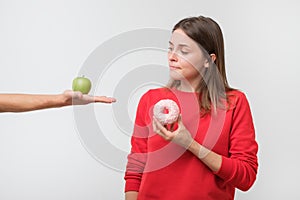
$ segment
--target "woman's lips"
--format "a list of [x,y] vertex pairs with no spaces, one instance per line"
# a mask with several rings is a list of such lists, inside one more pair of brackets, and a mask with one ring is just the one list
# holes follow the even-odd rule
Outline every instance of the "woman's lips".
[[174,66],[170,66],[168,67],[172,70],[180,69],[182,68]]

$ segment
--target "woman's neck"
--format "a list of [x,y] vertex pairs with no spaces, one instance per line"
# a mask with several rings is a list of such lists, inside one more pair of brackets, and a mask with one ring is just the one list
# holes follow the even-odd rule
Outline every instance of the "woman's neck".
[[181,91],[188,92],[199,92],[199,82],[197,81],[196,83],[192,83],[185,81],[181,81],[180,84],[177,89]]

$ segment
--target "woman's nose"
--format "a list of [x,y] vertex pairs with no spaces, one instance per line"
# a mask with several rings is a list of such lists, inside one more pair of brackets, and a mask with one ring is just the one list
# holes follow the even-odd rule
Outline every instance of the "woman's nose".
[[178,61],[178,60],[177,56],[175,52],[169,52],[168,57],[170,62],[171,61]]

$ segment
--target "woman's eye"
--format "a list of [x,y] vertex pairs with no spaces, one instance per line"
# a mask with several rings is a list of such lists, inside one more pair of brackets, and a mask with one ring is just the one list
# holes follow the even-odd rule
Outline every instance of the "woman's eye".
[[173,51],[173,48],[172,47],[168,47],[168,51]]
[[181,52],[184,56],[185,55],[189,53],[186,51],[181,50]]

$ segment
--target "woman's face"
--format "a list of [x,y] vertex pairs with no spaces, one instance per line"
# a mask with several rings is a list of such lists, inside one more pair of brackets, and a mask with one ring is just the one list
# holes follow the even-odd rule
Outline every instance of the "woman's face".
[[169,42],[168,63],[169,61],[170,74],[171,78],[175,80],[187,81],[191,84],[196,85],[201,81],[200,71],[208,62],[198,44],[184,33],[181,29],[176,29],[172,34],[171,38]]

